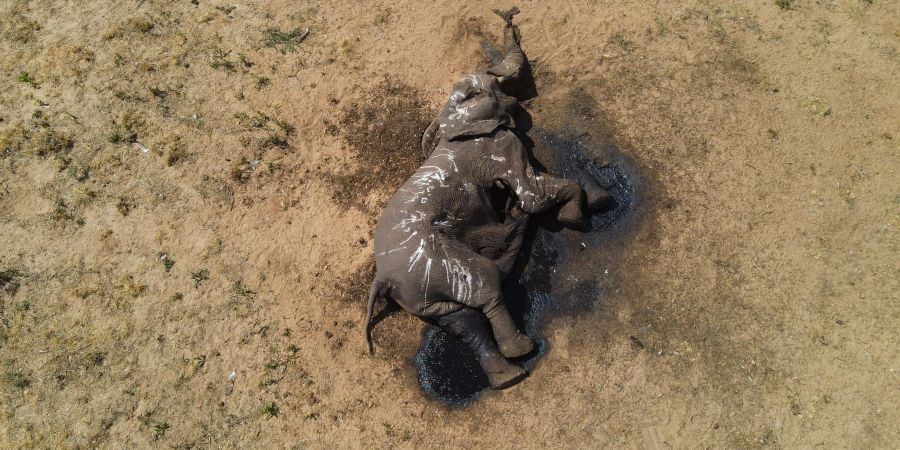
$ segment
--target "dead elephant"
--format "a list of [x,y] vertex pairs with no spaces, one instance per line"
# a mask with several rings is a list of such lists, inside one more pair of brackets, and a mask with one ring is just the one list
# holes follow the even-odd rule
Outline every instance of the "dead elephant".
[[525,147],[513,130],[518,100],[503,91],[518,80],[526,68],[527,60],[520,47],[518,29],[511,23],[515,10],[496,12],[505,19],[504,37],[506,53],[500,63],[458,81],[441,113],[423,134],[422,146],[427,160],[390,200],[375,229],[376,275],[367,305],[366,336],[371,353],[371,316],[376,299],[389,297],[409,312],[456,335],[473,350],[494,389],[510,387],[528,375],[524,370],[506,360],[529,354],[535,346],[529,337],[518,330],[504,303],[500,283],[509,273],[521,248],[528,215],[552,212],[563,226],[582,230],[587,216],[606,207],[612,201],[608,192],[588,177],[578,181],[535,175],[527,160]]

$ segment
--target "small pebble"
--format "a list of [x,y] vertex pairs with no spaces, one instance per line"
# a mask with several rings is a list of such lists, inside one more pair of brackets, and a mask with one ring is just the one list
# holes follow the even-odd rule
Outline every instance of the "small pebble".
[[642,349],[644,348],[644,344],[637,338],[633,336],[629,336],[629,338],[634,346],[638,349]]
[[233,370],[228,376],[224,392],[226,396],[230,396],[232,394],[234,386],[234,383],[237,377],[237,373]]

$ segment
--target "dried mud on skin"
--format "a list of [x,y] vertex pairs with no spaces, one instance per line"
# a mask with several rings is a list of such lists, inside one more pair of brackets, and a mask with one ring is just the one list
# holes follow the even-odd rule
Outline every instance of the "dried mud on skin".
[[417,90],[399,81],[387,79],[360,100],[353,102],[343,110],[337,124],[325,121],[326,130],[329,134],[342,136],[355,160],[355,165],[346,172],[327,175],[332,187],[332,198],[340,204],[354,207],[374,215],[380,214],[380,205],[370,206],[367,201],[370,194],[377,193],[390,195],[406,181],[424,160],[421,153],[421,135],[432,119],[433,113],[427,107]]

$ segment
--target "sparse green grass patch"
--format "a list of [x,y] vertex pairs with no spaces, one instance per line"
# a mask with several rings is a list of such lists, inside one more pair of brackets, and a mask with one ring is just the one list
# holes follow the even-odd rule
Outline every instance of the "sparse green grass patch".
[[256,292],[250,289],[241,281],[238,281],[233,284],[232,288],[233,300],[239,300],[248,299],[254,297],[256,294]]
[[198,289],[200,287],[201,283],[209,279],[209,271],[206,269],[202,269],[191,273],[191,278],[194,282],[195,289]]
[[211,60],[210,66],[215,69],[221,69],[227,72],[236,72],[236,63],[228,59],[228,57],[231,53],[231,51],[226,51],[218,47],[214,47],[212,50]]
[[272,121],[288,136],[295,134],[296,129],[293,125],[285,121],[276,118]]
[[38,88],[39,86],[35,79],[26,71],[21,71],[17,77],[18,81],[27,84],[33,88]]
[[265,87],[269,85],[271,80],[267,77],[263,76],[254,76],[256,82],[255,84],[257,89],[260,90]]
[[271,48],[277,48],[283,53],[295,51],[295,46],[302,42],[309,35],[309,28],[302,29],[298,27],[288,32],[284,32],[276,28],[270,28],[264,31],[263,46]]
[[248,69],[252,67],[255,64],[247,58],[244,54],[240,53],[238,55],[239,60],[243,66],[244,67]]
[[180,147],[175,147],[169,149],[166,153],[166,165],[171,167],[187,159],[189,156],[187,152]]
[[227,6],[219,5],[221,6],[216,6],[215,9],[221,12],[226,15],[230,15],[236,8],[235,6]]
[[158,423],[154,425],[154,429],[155,439],[158,439],[164,436],[167,431],[171,428],[170,424],[165,422],[161,422],[163,423]]
[[8,269],[0,272],[0,290],[11,296],[16,293],[20,285],[17,279],[22,275],[17,269]]
[[128,216],[134,207],[133,201],[126,197],[120,197],[116,205],[117,209],[122,216]]
[[277,417],[279,413],[279,407],[275,403],[270,401],[264,404],[261,412],[265,415],[267,420],[273,417]]
[[31,380],[26,377],[23,373],[16,371],[8,371],[5,378],[8,383],[12,386],[17,389],[22,390],[26,389],[31,386]]
[[166,98],[167,92],[163,90],[156,86],[150,86],[149,90],[153,96],[162,100]]
[[276,134],[272,134],[265,139],[260,145],[260,149],[266,149],[271,147],[275,147],[283,149],[290,147],[288,140],[284,137],[280,136]]
[[775,0],[775,4],[781,9],[783,10],[787,10],[791,9],[793,1],[794,0]]
[[627,38],[624,34],[620,33],[615,33],[611,38],[611,42],[615,43],[618,46],[625,51],[629,52],[634,50],[637,48],[637,44],[633,41]]
[[164,268],[165,272],[167,273],[171,271],[175,264],[175,261],[168,256],[167,254],[163,253],[160,256],[160,260],[162,261]]
[[146,18],[134,18],[128,21],[128,25],[134,30],[142,33],[146,33],[152,30],[156,25],[150,20]]

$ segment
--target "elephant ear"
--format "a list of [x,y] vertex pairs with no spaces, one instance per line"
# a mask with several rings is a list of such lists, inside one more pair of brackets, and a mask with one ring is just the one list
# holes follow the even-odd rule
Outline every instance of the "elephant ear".
[[490,118],[479,120],[470,121],[466,120],[446,121],[441,124],[441,129],[448,141],[460,138],[490,134],[495,130],[501,126],[511,128],[515,127],[514,119],[506,112]]
[[428,159],[436,146],[439,128],[439,118],[435,118],[426,129],[422,136],[421,147],[424,159]]
[[452,94],[439,118],[439,130],[443,138],[451,140],[467,137],[485,135],[489,134],[499,127],[514,127],[514,122],[510,114],[511,107],[518,103],[514,99],[505,95],[500,91],[496,76],[485,73],[478,73],[467,77],[455,85]]

